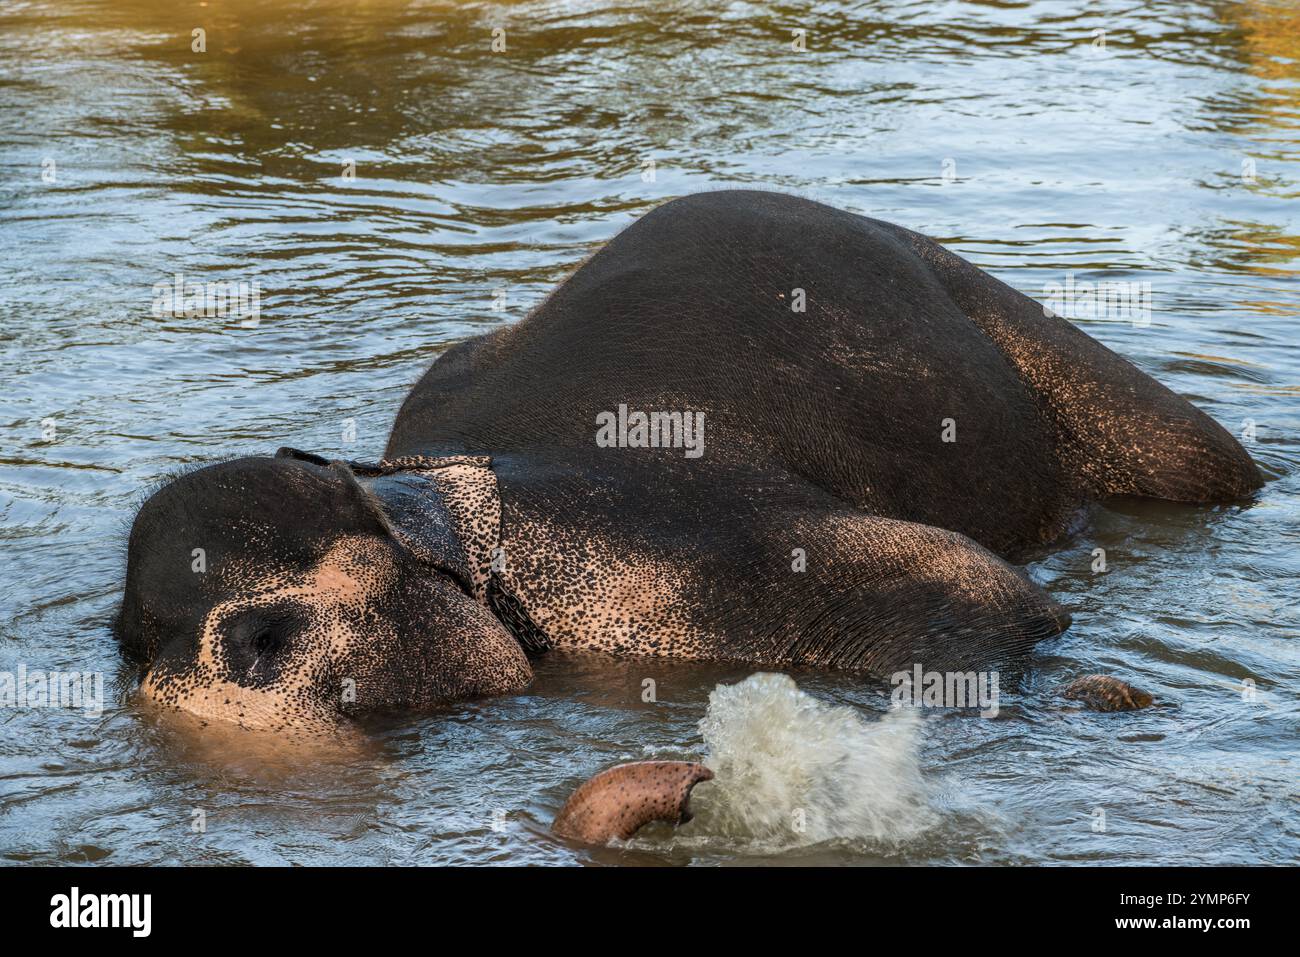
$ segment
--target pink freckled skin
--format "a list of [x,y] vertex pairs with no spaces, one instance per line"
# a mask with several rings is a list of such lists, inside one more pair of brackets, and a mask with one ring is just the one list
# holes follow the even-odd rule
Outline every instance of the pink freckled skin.
[[619,765],[599,773],[580,786],[568,800],[552,825],[556,835],[598,845],[614,839],[626,840],[651,821],[666,821],[676,825],[690,821],[689,799],[692,789],[698,782],[711,780],[714,774],[702,764],[692,762],[647,761]]

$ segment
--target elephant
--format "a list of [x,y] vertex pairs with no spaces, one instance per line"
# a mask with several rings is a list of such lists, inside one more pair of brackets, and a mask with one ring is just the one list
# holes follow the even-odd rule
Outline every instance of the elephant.
[[[1060,317],[919,233],[804,198],[761,190],[721,190],[671,200],[646,213],[587,259],[523,320],[447,348],[410,389],[379,461],[337,460],[290,448],[208,465],[176,476],[144,500],[130,531],[123,601],[114,626],[124,656],[139,669],[142,697],[164,708],[283,735],[328,734],[366,712],[414,710],[521,689],[532,679],[530,659],[554,649],[751,663],[773,669],[832,668],[881,675],[912,668],[966,671],[1016,662],[1070,625],[1070,615],[1013,562],[1070,534],[1087,504],[1118,494],[1195,504],[1242,501],[1263,483],[1248,453],[1214,420]],[[195,572],[191,555],[202,548],[206,568]]]

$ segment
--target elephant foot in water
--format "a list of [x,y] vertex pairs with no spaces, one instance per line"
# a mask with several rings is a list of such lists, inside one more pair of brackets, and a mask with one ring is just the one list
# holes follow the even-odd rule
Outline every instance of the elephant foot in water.
[[1104,712],[1138,710],[1150,706],[1154,700],[1152,695],[1121,680],[1107,675],[1088,675],[1075,680],[1062,693],[1062,697],[1079,702],[1086,709]]

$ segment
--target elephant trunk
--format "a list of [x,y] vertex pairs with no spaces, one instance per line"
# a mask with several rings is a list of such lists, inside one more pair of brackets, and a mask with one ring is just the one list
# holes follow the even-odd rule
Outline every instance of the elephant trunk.
[[651,821],[664,820],[676,825],[690,821],[689,798],[694,785],[713,778],[713,772],[700,763],[669,761],[645,761],[619,765],[599,773],[580,786],[568,800],[555,820],[553,830],[558,835],[591,843],[604,843],[613,838],[628,839],[640,828]]

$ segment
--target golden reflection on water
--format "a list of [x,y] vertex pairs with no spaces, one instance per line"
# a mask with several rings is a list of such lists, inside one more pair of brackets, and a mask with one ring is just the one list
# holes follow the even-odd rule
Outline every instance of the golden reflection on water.
[[[1247,0],[1247,2],[1227,5],[1223,12],[1227,21],[1241,29],[1246,67],[1251,73],[1264,79],[1293,81],[1300,80],[1300,9],[1288,0]],[[1277,102],[1290,108],[1269,111],[1286,114],[1289,119],[1278,123],[1294,128],[1300,116],[1300,92],[1292,86],[1284,85],[1266,88],[1267,95],[1279,97]]]

